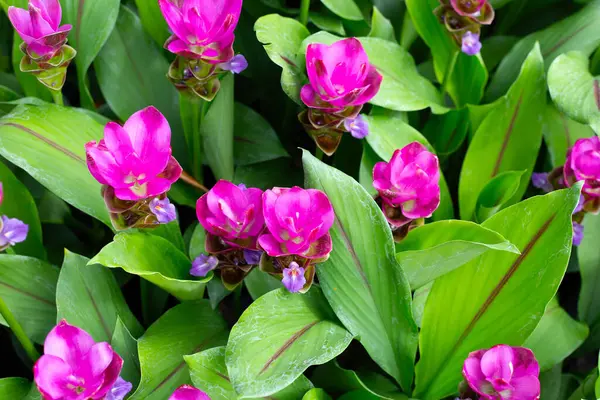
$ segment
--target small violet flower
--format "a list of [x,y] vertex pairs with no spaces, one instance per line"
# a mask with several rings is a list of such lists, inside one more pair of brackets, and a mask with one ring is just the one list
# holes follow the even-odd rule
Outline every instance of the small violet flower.
[[332,242],[329,232],[334,220],[334,213],[332,205],[326,195],[322,191],[311,189],[306,190],[298,187],[290,188],[276,188],[266,191],[263,196],[263,210],[267,231],[259,237],[259,243],[269,256],[276,257],[290,255],[297,255],[310,259],[320,259],[328,257],[332,249]]
[[154,107],[148,107],[132,115],[123,127],[111,121],[107,124],[104,131],[104,138],[99,142],[93,141],[86,144],[87,163],[90,172],[99,183],[113,187],[116,198],[123,200],[140,200],[159,195],[168,191],[173,183],[178,180],[182,172],[182,168],[172,155],[170,146],[171,132],[168,122],[162,114]]
[[283,269],[283,276],[282,283],[290,292],[294,293],[299,292],[303,288],[306,283],[306,280],[304,275],[305,269],[301,267],[295,262],[291,262],[287,268]]
[[346,118],[344,121],[344,127],[353,137],[357,139],[362,139],[369,135],[369,130],[368,121],[362,115],[358,115],[355,119]]
[[0,251],[6,249],[11,246],[13,246],[26,240],[29,228],[27,224],[18,219],[14,218],[9,218],[6,216],[1,216],[0,233]]
[[323,110],[329,112],[336,112],[341,111],[350,106],[361,106],[369,101],[378,93],[383,78],[370,63],[367,55],[360,42],[355,38],[347,38],[334,43],[330,46],[323,44],[312,44],[308,46],[306,54],[306,65],[310,84],[305,85],[301,91],[301,99],[309,107]]
[[189,385],[183,385],[176,390],[170,397],[169,400],[211,400],[209,396],[204,392]]
[[67,41],[67,37],[73,26],[67,25],[60,26],[62,15],[62,10],[59,0],[29,0],[28,10],[21,9],[13,6],[8,8],[8,17],[19,35],[25,43],[27,52],[31,58],[49,60],[56,54]]
[[420,143],[414,142],[401,149],[395,151],[389,163],[381,162],[376,164],[373,171],[373,184],[385,204],[395,208],[401,208],[402,213],[406,218],[413,219],[426,218],[430,217],[440,204],[440,188],[439,184],[440,176],[438,157],[430,152]]
[[159,0],[159,6],[173,34],[165,44],[165,48],[171,52],[189,59],[200,59],[211,64],[218,64],[227,62],[234,57],[233,44],[235,38],[234,34],[241,12],[242,0]]
[[263,251],[257,251],[245,249],[243,251],[244,259],[247,265],[258,265],[260,261]]
[[540,395],[540,385],[539,378],[540,368],[531,350],[520,347],[512,347],[505,345],[499,345],[487,350],[481,350],[470,353],[463,366],[463,375],[470,387],[478,394],[481,399],[492,400],[538,400]]
[[150,201],[149,206],[152,213],[156,216],[159,223],[164,224],[174,221],[177,217],[176,213],[176,209],[174,205],[170,203],[169,199],[166,197],[162,200],[157,197]]
[[547,173],[533,173],[531,178],[533,186],[539,189],[540,189],[546,193],[548,193],[554,190],[553,186],[552,185],[549,181],[549,174]]
[[88,333],[62,320],[56,327],[51,330],[44,342],[44,354],[34,365],[34,380],[40,392],[45,400],[73,400],[88,399],[95,400],[104,399],[114,386],[122,369],[123,361],[107,342],[96,343]]
[[574,146],[569,150],[564,168],[564,179],[566,184],[570,187],[578,181],[584,181],[582,192],[587,198],[591,199],[600,198],[600,137],[596,136],[590,138],[585,138],[577,140]]
[[230,71],[234,74],[239,74],[244,71],[248,67],[248,63],[246,59],[243,55],[239,54],[230,59],[228,62],[222,63],[218,65],[222,70]]
[[213,256],[209,256],[204,254],[201,254],[193,261],[191,271],[190,269],[190,274],[194,276],[201,277],[205,277],[208,273],[216,268],[219,262],[217,258]]
[[584,236],[584,226],[574,221],[573,222],[573,245],[576,246],[580,246],[583,240]]
[[132,390],[133,386],[131,383],[126,381],[120,377],[116,381],[111,389],[107,394],[104,400],[123,400],[126,395]]
[[478,33],[474,33],[470,31],[466,31],[462,37],[462,41],[461,48],[462,52],[470,56],[474,56],[481,52],[482,44],[480,41],[480,36]]

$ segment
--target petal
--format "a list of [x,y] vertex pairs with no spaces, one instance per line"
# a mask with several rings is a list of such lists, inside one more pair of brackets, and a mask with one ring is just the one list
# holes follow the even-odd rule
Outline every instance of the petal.
[[0,232],[6,241],[11,245],[25,241],[29,230],[29,226],[20,220],[15,218],[9,218],[5,216],[2,216],[2,228]]
[[310,218],[311,196],[309,192],[298,187],[295,187],[281,194],[277,199],[275,204],[276,214],[279,226],[293,234],[297,234],[303,229],[307,228],[307,224]]
[[12,24],[17,32],[20,36],[27,44],[31,43],[34,39],[32,35],[31,20],[30,16],[28,11],[17,7],[10,6],[8,9],[8,16]]
[[511,347],[506,345],[498,345],[488,350],[481,359],[481,369],[488,380],[499,379],[510,382],[512,376],[514,371],[514,364],[515,360],[514,353]]
[[50,34],[54,32],[54,30],[51,25],[50,22],[45,20],[41,10],[34,6],[30,1],[29,6],[29,12],[31,20],[31,33],[34,38],[39,38]]
[[123,400],[127,394],[131,391],[133,387],[132,383],[126,381],[120,377],[119,377],[114,384],[110,390],[107,394],[105,400]]
[[373,185],[376,190],[380,191],[387,190],[391,187],[390,176],[390,170],[388,166],[388,163],[384,162],[378,162],[375,166],[373,170]]
[[485,376],[481,370],[481,357],[484,353],[484,351],[480,351],[471,353],[464,363],[462,373],[470,388],[474,390],[479,394],[483,394],[483,386],[488,383]]
[[333,97],[340,96],[335,89],[334,89],[329,76],[330,72],[323,61],[324,56],[328,51],[330,46],[322,44],[311,44],[307,47],[306,58],[306,67],[309,80],[311,85],[324,100]]
[[540,384],[539,379],[535,376],[529,375],[525,375],[527,376],[516,377],[512,379],[510,383],[514,390],[509,398],[512,400],[537,400],[540,395]]
[[172,53],[177,55],[188,56],[193,55],[193,57],[187,57],[190,58],[198,58],[198,55],[192,53],[190,49],[188,44],[177,37],[173,36],[165,42],[165,48]]
[[313,108],[317,108],[318,105],[317,100],[317,94],[313,88],[310,84],[306,84],[308,85],[303,86],[300,93],[300,97],[304,104],[309,107]]
[[95,343],[92,337],[85,331],[75,326],[69,325],[63,318],[54,329],[53,328],[47,336],[44,343],[44,354],[54,356],[64,360],[74,371],[78,368],[85,355],[86,355]]
[[170,0],[158,0],[159,6],[164,17],[172,32],[181,40],[186,40],[191,34],[187,28],[183,20],[183,16],[181,10]]
[[60,358],[52,355],[44,355],[35,363],[33,371],[34,380],[38,388],[46,400],[58,400],[71,398],[75,393],[67,387],[68,379],[74,372],[69,365]]
[[59,0],[29,0],[29,3],[40,9],[45,20],[49,22],[53,30],[57,30],[60,24],[62,16],[62,11],[61,6]]
[[91,174],[99,183],[109,185],[115,187],[123,187],[128,185],[125,182],[126,176],[121,170],[116,160],[108,150],[102,141],[97,144],[94,140],[93,142],[89,142],[85,145],[86,151],[87,166]]
[[246,197],[249,204],[253,206],[255,211],[253,216],[253,220],[246,225],[245,231],[248,237],[252,237],[257,236],[263,229],[265,224],[264,220],[262,198],[263,192],[261,189],[253,188],[248,188],[245,192]]
[[275,237],[277,241],[283,241],[280,236],[282,229],[279,224],[279,221],[277,217],[277,213],[275,205],[281,193],[288,191],[289,189],[275,188],[272,190],[266,190],[263,195],[263,213],[265,221],[267,228],[271,234]]
[[271,234],[264,234],[259,237],[258,242],[260,246],[268,255],[272,257],[277,257],[282,256],[288,254],[282,246],[282,243],[279,242],[276,237]]
[[312,260],[323,259],[328,257],[332,250],[332,241],[331,237],[329,233],[326,234],[310,244],[309,248],[305,252],[301,254],[304,257]]
[[86,355],[84,360],[78,371],[82,376],[89,377],[94,377],[103,374],[104,372],[111,363],[115,354],[111,346],[105,342],[104,342],[94,344]]
[[117,353],[113,353],[113,358],[111,362],[105,370],[103,376],[102,386],[94,393],[93,399],[103,399],[106,394],[112,389],[120,374],[123,366],[123,360]]
[[383,80],[383,76],[377,71],[375,67],[369,65],[368,73],[363,85],[365,85],[365,90],[353,101],[351,105],[361,105],[366,103],[376,96],[380,89]]
[[134,153],[134,149],[127,131],[120,125],[114,122],[108,122],[104,129],[104,142],[108,150],[118,163],[122,165],[124,164],[130,155]]
[[332,205],[326,194],[321,191],[313,189],[308,189],[307,191],[310,197],[311,202],[311,206],[309,211],[309,215],[318,219],[320,227],[316,237],[319,238],[326,234],[330,229],[333,224],[335,216]]
[[[220,180],[208,193],[206,199],[206,203],[210,211],[217,219],[223,223],[227,223],[229,228],[234,231],[239,232],[244,225],[245,219],[245,212],[249,204],[244,191],[234,184],[224,180]],[[220,228],[227,228],[223,226]]]
[[515,366],[513,375],[514,377],[526,375],[531,375],[538,376],[540,373],[540,368],[534,354],[530,349],[522,347],[513,347],[513,349],[515,360]]
[[176,390],[170,397],[169,400],[211,400],[207,394],[200,390],[188,385],[183,385]]

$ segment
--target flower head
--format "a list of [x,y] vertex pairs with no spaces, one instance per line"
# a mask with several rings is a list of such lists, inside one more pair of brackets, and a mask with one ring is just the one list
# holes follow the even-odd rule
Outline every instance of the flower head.
[[591,138],[585,138],[577,140],[574,146],[569,150],[564,168],[564,178],[566,183],[570,188],[576,181],[584,181],[582,193],[590,199],[600,198],[600,137],[595,136]]
[[311,189],[306,190],[298,187],[290,188],[276,188],[266,191],[263,196],[263,211],[268,232],[260,236],[259,243],[269,256],[274,257],[289,255],[296,255],[310,259],[320,259],[328,256],[332,248],[331,238],[329,232],[334,220],[334,213],[332,205],[326,195],[322,191]]
[[29,0],[28,10],[17,8],[12,6],[8,8],[8,17],[19,35],[26,44],[28,54],[35,59],[49,59],[53,57],[67,41],[67,36],[72,27],[71,25],[67,25],[59,26],[61,21],[62,13],[61,6],[59,0]]
[[171,52],[192,59],[199,59],[212,64],[217,64],[229,61],[234,55],[233,48],[234,32],[240,16],[242,4],[242,0],[159,0],[160,9],[170,28],[174,34],[165,42],[165,48]]
[[189,385],[183,385],[176,390],[171,396],[168,400],[210,400],[210,397],[204,392]]
[[361,44],[356,38],[349,38],[338,41],[330,46],[322,44],[312,44],[308,46],[306,54],[306,65],[310,84],[305,85],[301,91],[301,99],[308,107],[320,109],[330,112],[340,111],[350,106],[361,106],[369,101],[378,93],[383,78],[369,62],[368,57]]
[[480,41],[480,37],[479,33],[474,33],[470,31],[466,31],[462,37],[462,41],[461,48],[462,52],[470,56],[476,55],[481,51],[482,45]]
[[287,268],[283,269],[283,276],[282,283],[290,292],[294,293],[299,292],[303,288],[306,283],[306,279],[304,275],[305,269],[301,267],[295,262],[291,262]]
[[463,366],[463,375],[469,385],[482,399],[495,400],[538,400],[540,395],[539,366],[531,350],[520,347],[512,347],[505,345],[499,345],[487,350],[481,350],[470,353]]
[[344,127],[353,137],[357,139],[362,139],[369,135],[369,130],[368,121],[361,115],[359,115],[355,118],[348,118],[344,120]]
[[29,228],[27,224],[23,223],[21,220],[14,218],[9,218],[6,216],[1,216],[0,233],[0,250],[3,250],[18,243],[22,242],[26,240]]
[[384,202],[391,207],[400,207],[404,216],[410,219],[426,218],[430,217],[440,204],[440,189],[439,185],[440,175],[438,158],[430,152],[421,143],[414,142],[399,150],[395,151],[389,163],[383,162],[377,163],[373,171],[373,184]]
[[105,400],[123,400],[126,395],[132,390],[133,386],[131,383],[126,381],[120,377],[116,381],[111,389],[107,394]]
[[169,199],[166,197],[162,200],[156,197],[150,201],[149,206],[152,213],[156,216],[159,223],[168,223],[173,221],[177,218],[176,209],[174,205],[170,203]]
[[73,400],[88,399],[97,400],[105,398],[119,377],[123,363],[122,359],[107,342],[96,343],[88,333],[62,320],[47,336],[44,345],[44,354],[36,363],[34,367],[34,380],[40,392],[46,400]]
[[234,74],[239,74],[245,70],[248,66],[248,62],[244,56],[239,54],[230,59],[230,60],[224,63],[219,64],[220,68],[227,71],[231,71]]
[[99,183],[113,187],[116,198],[123,200],[139,200],[162,194],[168,191],[173,183],[178,180],[182,172],[182,168],[172,156],[170,143],[171,131],[168,123],[164,116],[154,107],[148,107],[132,115],[122,127],[116,123],[110,122],[105,126],[104,137],[100,142],[93,141],[86,144],[87,164],[91,173]]
[[262,190],[255,188],[246,188],[243,184],[239,186],[221,179],[210,191],[198,200],[196,208],[198,220],[208,233],[219,237],[229,244],[235,247],[255,248],[257,237],[264,228],[262,197]]
[[213,256],[209,256],[205,254],[201,254],[193,261],[191,271],[190,269],[190,274],[194,276],[201,277],[205,277],[208,273],[216,268],[219,262],[217,258]]

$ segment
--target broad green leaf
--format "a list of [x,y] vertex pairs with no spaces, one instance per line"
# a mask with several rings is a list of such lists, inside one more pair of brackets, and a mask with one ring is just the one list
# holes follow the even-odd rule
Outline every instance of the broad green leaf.
[[335,14],[342,18],[349,20],[356,21],[360,21],[364,19],[363,15],[359,8],[353,0],[321,0],[321,3],[327,7],[331,11]]
[[180,251],[185,252],[185,243],[183,237],[181,233],[180,226],[177,220],[176,220],[166,224],[161,224],[151,229],[136,229],[136,231],[145,232],[152,234],[152,235],[161,237],[167,240],[180,250]]
[[341,19],[332,13],[324,11],[326,12],[310,12],[310,21],[316,26],[320,29],[331,32],[338,35],[345,36],[346,32]]
[[[0,259],[0,296],[4,301],[22,327],[29,338],[38,343],[43,343],[47,334],[54,326],[56,322],[56,286],[59,275],[59,269],[38,259],[22,256],[1,254]],[[0,323],[6,326],[5,318],[0,318]]]
[[251,108],[236,102],[235,107],[234,142],[234,159],[237,166],[249,165],[289,156],[283,147],[275,131],[263,117]]
[[571,251],[572,234],[571,219],[572,213],[579,200],[581,187],[577,185],[571,189],[554,192],[545,196],[534,197],[504,210],[484,222],[482,226],[497,232],[513,243],[521,251],[520,255],[508,252],[488,252],[435,281],[426,303],[419,343],[421,358],[416,368],[416,382],[415,397],[424,400],[432,400],[442,398],[455,392],[461,377],[462,364],[470,352],[502,343],[514,346],[522,345],[540,321],[547,305],[554,296],[566,270]]
[[433,281],[428,284],[418,289],[414,292],[413,299],[413,314],[416,324],[420,329],[422,325],[422,320],[425,308],[426,302],[430,292],[433,285]]
[[202,299],[207,282],[213,277],[212,273],[200,280],[196,280],[189,273],[191,262],[186,255],[165,239],[150,234],[139,232],[124,232],[115,236],[114,241],[105,246],[88,264],[100,264],[110,268],[121,268],[127,272],[141,277],[158,286],[181,300],[191,300]]
[[539,42],[546,69],[550,66],[556,57],[564,53],[575,50],[583,52],[587,58],[600,44],[600,25],[596,23],[600,16],[600,1],[595,0],[576,14],[564,19],[545,29],[534,33],[522,39],[512,49],[500,64],[497,71],[492,79],[486,94],[488,101],[494,100],[503,95],[519,74],[520,67],[535,44]]
[[334,249],[328,261],[317,266],[317,274],[324,293],[339,319],[350,332],[357,337],[372,358],[408,391],[412,382],[417,341],[417,329],[412,316],[410,289],[407,278],[395,258],[393,239],[389,226],[378,206],[362,186],[351,178],[321,162],[305,151],[303,157],[306,186],[324,191],[332,203],[336,217],[331,233]]
[[125,121],[134,113],[148,106],[153,106],[160,110],[169,122],[172,132],[172,138],[171,142],[175,157],[184,164],[187,157],[183,132],[179,110],[179,97],[177,91],[165,76],[169,68],[169,64],[143,28],[138,16],[127,7],[122,6],[115,27],[94,63],[94,67],[100,88],[109,106],[121,120]]
[[204,152],[207,162],[217,179],[224,179],[229,180],[233,179],[234,171],[234,81],[233,74],[228,74],[222,79],[220,90],[203,120],[200,129],[200,133],[202,137],[204,146]]
[[451,154],[459,150],[468,134],[469,128],[469,116],[467,108],[460,110],[453,110],[443,115],[432,115],[428,120],[423,131],[424,136],[429,140],[437,153],[442,156]]
[[595,133],[589,126],[581,124],[571,119],[556,109],[553,103],[550,103],[545,114],[545,122],[543,129],[544,140],[547,145],[553,167],[558,167],[564,165],[568,149],[571,148],[578,139],[592,137]]
[[192,235],[190,239],[189,250],[189,256],[192,261],[201,254],[205,252],[205,246],[206,232],[201,224],[197,224],[194,229]]
[[277,14],[271,14],[262,17],[257,20],[254,27],[258,41],[263,44],[267,54],[272,61],[283,69],[281,79],[281,84],[284,92],[295,102],[300,105],[304,105],[300,99],[300,91],[303,85],[308,82],[307,78],[304,73],[305,67],[305,61],[301,51],[302,41],[311,34],[306,27],[296,20],[283,17]]
[[120,0],[95,0],[91,1],[77,0],[61,0],[63,12],[63,23],[74,26],[69,35],[69,44],[77,50],[77,55],[74,61],[77,69],[78,82],[82,104],[87,108],[94,109],[94,103],[88,88],[87,75],[88,70],[108,39],[115,26],[120,10]]
[[97,265],[88,265],[88,258],[66,251],[56,290],[57,320],[66,319],[69,323],[87,331],[98,342],[111,342],[118,319],[121,319],[131,332],[138,337],[144,330],[129,308],[121,291],[111,271]]
[[257,268],[255,268],[244,280],[247,289],[253,300],[255,300],[259,298],[267,293],[283,287],[281,281],[265,272],[264,272]]
[[527,171],[509,171],[500,173],[491,179],[484,187],[481,191],[477,200],[476,206],[475,217],[476,221],[483,222],[501,209],[518,191],[522,181],[522,176]]
[[505,205],[513,204],[520,200],[528,186],[542,140],[543,116],[546,110],[545,95],[546,91],[542,56],[538,45],[536,45],[524,63],[519,78],[512,86],[501,105],[494,107],[480,125],[471,142],[462,167],[459,186],[459,204],[462,219],[472,219],[476,211],[477,201],[481,192],[489,181],[500,173],[510,171],[525,171],[519,188],[516,193]]
[[0,214],[12,218],[16,218],[24,222],[30,227],[25,241],[12,247],[15,253],[45,259],[46,255],[42,239],[42,229],[36,205],[33,198],[26,187],[19,181],[8,167],[4,163],[0,162],[0,181],[2,185],[3,193],[3,199],[0,203]]
[[[228,400],[237,398],[237,394],[234,389],[229,379],[229,374],[225,363],[226,347],[223,346],[210,349],[188,356],[183,356],[190,371],[191,380],[195,387],[201,388],[210,396],[211,400]],[[266,397],[255,398],[255,400],[261,399],[296,400],[313,387],[311,383],[304,375],[300,375],[293,383],[274,395]]]
[[526,341],[523,346],[532,350],[542,370],[546,370],[563,361],[581,345],[587,337],[589,332],[588,326],[573,319],[560,306],[555,297],[547,306],[545,312],[538,325]]
[[19,400],[23,399],[29,392],[31,388],[32,384],[28,379],[15,377],[16,378],[6,378],[0,379],[0,398],[6,399]]
[[482,42],[483,46],[481,51],[481,55],[489,71],[493,71],[510,51],[515,44],[519,41],[519,38],[515,36],[493,36],[486,39]]
[[332,399],[323,389],[315,388],[309,391],[303,396],[302,400],[332,400]]
[[112,338],[110,343],[113,348],[123,359],[123,368],[120,375],[124,379],[132,384],[135,389],[140,381],[140,368],[138,354],[137,342],[120,318],[117,318],[116,326],[115,326]]
[[488,79],[488,73],[481,57],[477,56],[469,56],[462,53],[444,26],[432,12],[440,5],[439,0],[406,0],[406,5],[412,19],[414,26],[419,34],[431,50],[433,56],[435,73],[439,83],[443,82],[454,57],[457,57],[454,70],[447,82],[447,90],[457,106],[461,107],[467,104],[478,104],[481,98]]
[[590,340],[596,349],[600,346],[600,253],[598,250],[598,245],[600,238],[600,215],[587,214],[583,221],[584,229],[584,237],[582,243],[577,249],[577,253],[581,278],[581,289],[579,294],[578,309],[578,317],[590,327]]
[[359,173],[359,182],[365,189],[370,195],[377,195],[377,190],[373,186],[373,170],[376,163],[382,161],[382,160],[374,151],[368,143],[363,144],[363,154],[361,159],[361,163]]
[[73,109],[47,104],[37,106],[24,104],[17,107],[9,114],[0,119],[0,154],[14,164],[23,169],[48,189],[71,205],[111,226],[108,214],[100,192],[100,185],[90,174],[86,164],[85,143],[92,140],[98,140],[102,137],[103,127],[88,116]]
[[249,187],[257,187],[266,190],[277,186],[281,187],[302,186],[302,171],[296,166],[291,158],[286,157],[255,164],[240,167],[236,168],[235,174],[233,182],[237,184],[242,183]]
[[394,42],[396,41],[396,37],[393,25],[385,16],[383,16],[377,7],[373,7],[373,13],[371,23],[371,30],[368,36],[371,37],[377,37],[386,40]]
[[427,224],[411,231],[406,238],[396,245],[396,257],[408,280],[412,291],[418,289],[441,276],[448,273],[489,251],[505,251],[519,254],[519,250],[511,243],[498,233],[474,223],[465,221],[449,220]]
[[225,344],[227,337],[227,325],[220,315],[211,309],[209,301],[200,301],[184,302],[167,311],[158,321],[154,323],[138,341],[138,346],[141,369],[141,379],[140,384],[129,400],[163,400],[169,397],[175,389],[182,385],[191,382],[184,356],[194,354],[200,351]]
[[147,33],[152,37],[158,46],[162,48],[166,41],[170,35],[169,28],[161,12],[157,1],[139,0],[135,0],[135,1],[142,24]]
[[226,349],[226,363],[232,385],[241,398],[266,397],[280,391],[296,380],[311,365],[323,364],[343,352],[352,340],[352,335],[341,326],[318,286],[313,286],[307,294],[294,294],[282,289],[270,292],[255,301],[242,315],[232,329]]
[[589,399],[593,400],[594,398],[595,390],[598,386],[599,373],[597,369],[595,369],[586,377],[582,380],[579,386],[568,398],[568,400],[576,400]]
[[223,299],[233,292],[229,290],[223,285],[223,283],[219,278],[215,278],[210,280],[207,284],[207,290],[212,309],[216,309]]

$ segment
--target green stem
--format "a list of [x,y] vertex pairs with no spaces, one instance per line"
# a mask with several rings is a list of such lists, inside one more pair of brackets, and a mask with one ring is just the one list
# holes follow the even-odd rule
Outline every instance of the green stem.
[[305,26],[307,25],[308,21],[310,5],[310,0],[302,0],[301,4],[300,15],[300,22]]
[[201,124],[207,109],[207,102],[198,97],[193,97],[184,93],[180,93],[180,111],[185,133],[186,141],[192,162],[192,169],[191,173],[196,180],[202,182],[202,149],[203,145],[200,130]]
[[442,99],[444,99],[445,95],[447,92],[447,87],[448,83],[450,80],[455,68],[456,64],[460,51],[456,50],[453,55],[450,63],[448,67],[445,72],[445,74],[442,83]]
[[55,104],[62,106],[64,106],[62,91],[60,90],[50,90],[51,93]]
[[24,331],[22,327],[15,318],[2,298],[0,296],[0,313],[3,317],[10,328],[23,347],[26,352],[33,362],[37,361],[40,356],[31,340],[27,336]]

